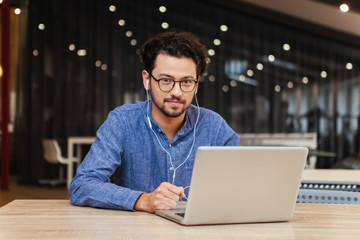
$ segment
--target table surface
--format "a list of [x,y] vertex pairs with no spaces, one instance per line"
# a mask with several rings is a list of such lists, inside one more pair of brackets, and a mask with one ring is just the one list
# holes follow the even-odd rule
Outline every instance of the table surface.
[[73,206],[68,200],[16,200],[0,208],[0,239],[67,239],[71,238],[82,239],[278,239],[359,239],[360,215],[360,205],[312,204],[296,204],[294,218],[287,222],[218,225],[204,226],[183,226],[150,213],[99,209]]
[[80,143],[89,144],[94,142],[96,138],[95,136],[70,136],[69,138],[68,136],[68,141],[69,141],[73,143]]

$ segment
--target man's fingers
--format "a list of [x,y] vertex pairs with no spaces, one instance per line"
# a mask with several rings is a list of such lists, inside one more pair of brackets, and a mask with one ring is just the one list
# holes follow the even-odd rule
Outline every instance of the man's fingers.
[[159,185],[159,187],[152,193],[153,197],[153,206],[157,209],[168,209],[176,207],[177,204],[180,198],[181,197],[185,198],[186,196],[184,192],[184,188],[182,187],[178,187],[169,183],[165,182],[164,182]]
[[178,187],[178,191],[176,192],[176,196],[177,195],[183,198],[186,198],[185,192],[183,191],[185,191],[183,187]]
[[185,191],[181,192],[180,197],[185,198],[186,198],[186,194],[183,192]]
[[154,204],[157,209],[158,209],[159,206],[167,207],[164,209],[167,209],[174,208],[176,205],[180,197],[172,193],[168,192],[168,194],[166,195],[157,195],[154,200]]
[[180,187],[181,192],[180,192],[179,196],[183,198],[186,198],[185,192],[183,191],[185,191],[183,187]]
[[170,209],[175,207],[177,203],[177,202],[171,200],[167,198],[163,198],[165,199],[161,199],[161,200],[154,203],[156,209],[160,209],[161,206],[161,209]]
[[184,192],[184,188],[173,185],[167,182],[162,182],[157,189],[159,192],[160,193],[164,196],[173,200],[177,202],[178,200],[179,202],[179,196],[184,198],[186,196]]
[[157,204],[155,207],[155,209],[160,209],[167,210],[173,208],[165,204],[160,203],[161,204]]
[[162,182],[153,192],[149,193],[143,193],[138,199],[135,204],[134,209],[146,211],[150,212],[154,212],[156,208],[157,209],[168,209],[176,207],[180,197],[186,198],[183,187],[178,187],[167,182]]
[[168,188],[168,190],[178,196],[182,196],[181,197],[185,196],[184,189],[183,187],[178,187],[174,185],[170,185]]

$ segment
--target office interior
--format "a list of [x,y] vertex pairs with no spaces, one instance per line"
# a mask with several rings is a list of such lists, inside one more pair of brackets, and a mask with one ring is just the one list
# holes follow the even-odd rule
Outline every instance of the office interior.
[[[10,25],[11,52],[10,87],[10,174],[16,176],[16,182],[24,184],[36,184],[39,179],[57,177],[59,167],[48,164],[43,157],[42,138],[57,139],[64,155],[67,150],[67,139],[71,136],[96,136],[96,131],[106,118],[108,113],[117,106],[146,99],[146,93],[142,85],[141,72],[142,68],[138,54],[142,43],[152,35],[165,31],[190,31],[207,46],[210,66],[206,75],[200,78],[198,97],[200,106],[208,108],[219,113],[238,134],[295,134],[316,133],[316,150],[327,154],[317,156],[315,168],[340,168],[359,169],[360,163],[360,34],[350,19],[360,19],[360,4],[356,1],[346,1],[350,8],[349,12],[341,12],[339,8],[340,2],[332,0],[303,0],[295,2],[305,8],[287,8],[288,1],[272,1],[271,7],[265,1],[231,0],[185,0],[181,1],[149,0],[113,0],[107,1],[65,0],[11,0]],[[307,19],[307,12],[311,13],[322,12]],[[88,150],[88,146],[83,146],[83,155]],[[346,23],[339,27],[332,22],[342,23]],[[326,19],[331,14],[331,21]]]

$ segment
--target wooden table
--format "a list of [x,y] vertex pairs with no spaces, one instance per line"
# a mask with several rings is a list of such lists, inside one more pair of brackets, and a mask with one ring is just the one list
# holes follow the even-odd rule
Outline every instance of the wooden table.
[[[67,157],[69,160],[69,162],[67,170],[67,186],[68,188],[73,178],[74,172],[73,165],[74,167],[74,158],[81,158],[81,145],[84,144],[91,144],[95,141],[96,137],[88,137],[84,136],[80,137],[72,136],[74,137],[68,137],[68,140]],[[74,148],[76,145],[76,152],[74,156]]]
[[360,205],[296,204],[294,218],[288,222],[272,223],[241,224],[198,226],[185,227],[150,213],[98,209],[72,206],[68,200],[16,200],[0,208],[0,239],[12,240],[17,239],[137,239],[213,239],[323,239],[329,240],[334,239],[359,239],[360,219]]

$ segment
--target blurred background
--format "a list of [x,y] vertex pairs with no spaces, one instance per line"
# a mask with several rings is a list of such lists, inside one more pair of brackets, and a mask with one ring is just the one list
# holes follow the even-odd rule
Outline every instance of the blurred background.
[[317,150],[335,155],[317,157],[316,168],[358,168],[360,162],[360,2],[347,0],[348,12],[341,1],[331,0],[266,1],[256,0],[131,0],[11,0],[10,23],[11,64],[10,83],[10,173],[16,175],[19,183],[36,183],[40,178],[56,176],[58,168],[45,162],[41,140],[47,138],[57,139],[64,154],[67,148],[68,136],[95,136],[97,129],[106,118],[109,111],[120,105],[146,99],[141,77],[142,67],[137,53],[146,39],[157,33],[165,31],[189,31],[208,47],[210,66],[206,75],[201,78],[198,94],[199,104],[220,113],[238,134],[283,133],[316,133]]

